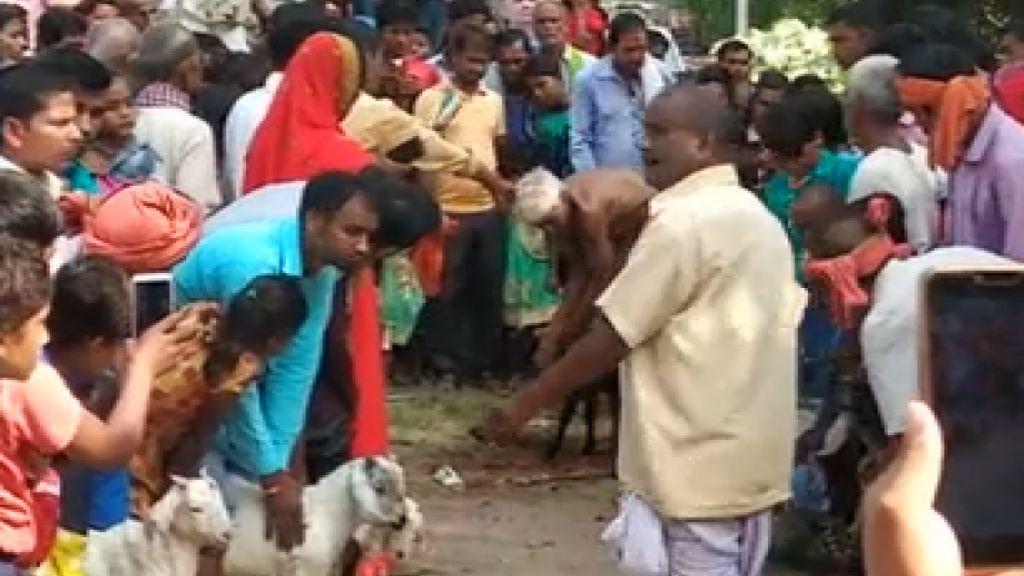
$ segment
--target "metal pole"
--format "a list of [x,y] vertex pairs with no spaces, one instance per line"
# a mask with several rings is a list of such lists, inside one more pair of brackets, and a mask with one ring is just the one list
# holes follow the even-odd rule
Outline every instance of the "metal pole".
[[743,36],[749,31],[749,8],[750,0],[736,0],[735,7],[735,31],[737,36]]

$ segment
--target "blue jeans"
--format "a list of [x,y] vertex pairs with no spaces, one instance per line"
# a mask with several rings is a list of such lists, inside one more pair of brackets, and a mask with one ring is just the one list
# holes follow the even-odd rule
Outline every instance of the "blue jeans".
[[834,325],[827,310],[810,306],[805,312],[804,317],[799,329],[800,351],[801,349],[799,388],[801,400],[813,399],[819,400],[826,396],[828,390],[832,358],[839,343],[841,334]]

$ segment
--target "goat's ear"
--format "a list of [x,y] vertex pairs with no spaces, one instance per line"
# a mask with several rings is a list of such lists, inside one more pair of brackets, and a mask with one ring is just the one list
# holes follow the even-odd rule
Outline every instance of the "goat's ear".
[[387,457],[390,461],[397,464],[399,462],[397,454],[393,453],[388,453]]
[[186,486],[188,482],[188,479],[182,476],[176,475],[171,475],[170,478],[172,482],[175,486],[182,487]]

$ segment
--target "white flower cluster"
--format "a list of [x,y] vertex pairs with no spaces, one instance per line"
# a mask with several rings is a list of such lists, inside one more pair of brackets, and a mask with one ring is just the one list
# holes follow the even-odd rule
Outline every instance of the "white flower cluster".
[[809,26],[799,19],[790,18],[776,21],[768,30],[752,29],[743,40],[750,45],[756,55],[755,70],[776,69],[792,79],[804,74],[814,74],[820,77],[836,91],[841,90],[843,83],[843,74],[833,58],[827,32],[821,28]]

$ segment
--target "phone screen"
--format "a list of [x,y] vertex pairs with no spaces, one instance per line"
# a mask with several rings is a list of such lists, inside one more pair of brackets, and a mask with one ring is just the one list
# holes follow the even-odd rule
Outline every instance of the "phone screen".
[[927,289],[929,355],[932,404],[941,424],[946,445],[946,456],[937,506],[953,526],[963,546],[964,562],[969,566],[991,566],[1014,565],[1024,561],[1024,363],[1024,273],[1017,271],[939,275],[930,279]]
[[138,335],[170,314],[174,306],[172,287],[170,278],[158,279],[137,280],[133,281],[135,296],[135,334]]

